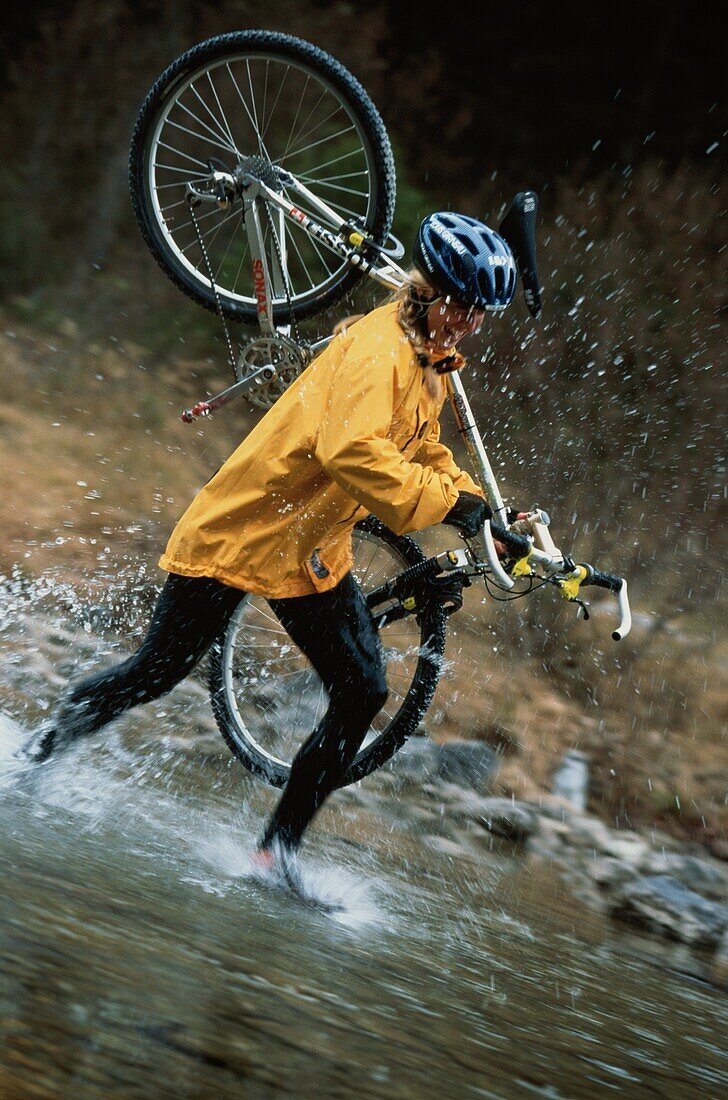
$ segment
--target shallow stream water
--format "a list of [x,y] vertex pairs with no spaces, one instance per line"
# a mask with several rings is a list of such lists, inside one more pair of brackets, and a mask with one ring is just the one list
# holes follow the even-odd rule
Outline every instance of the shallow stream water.
[[[3,882],[0,921],[0,1097],[50,1097],[467,1097],[724,1096],[728,1090],[725,998],[672,950],[610,924],[583,905],[553,869],[483,839],[461,855],[429,825],[419,800],[380,778],[338,795],[312,831],[303,859],[304,873],[317,894],[341,899],[343,912],[326,916],[252,876],[247,859],[272,794],[246,775],[211,732],[203,689],[191,684],[168,700],[123,719],[97,738],[40,767],[21,766],[13,755],[28,730],[6,717],[0,719],[0,872]],[[1,704],[17,718],[47,704],[40,688],[58,664],[56,650],[94,648],[94,637],[64,634],[47,622],[3,635],[3,666]]]

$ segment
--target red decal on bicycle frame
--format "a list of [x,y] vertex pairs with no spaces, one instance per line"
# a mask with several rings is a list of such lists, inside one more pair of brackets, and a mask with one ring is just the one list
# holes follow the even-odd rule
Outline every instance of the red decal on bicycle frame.
[[290,211],[290,216],[299,222],[302,223],[307,220],[306,216],[303,212],[293,206]]
[[257,303],[257,310],[258,314],[264,317],[268,317],[268,301],[266,292],[264,271],[263,264],[261,259],[254,259],[252,264],[255,295]]

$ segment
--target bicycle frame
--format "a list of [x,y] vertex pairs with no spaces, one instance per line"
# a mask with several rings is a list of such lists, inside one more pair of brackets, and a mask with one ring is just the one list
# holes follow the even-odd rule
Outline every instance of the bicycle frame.
[[[400,289],[408,275],[396,262],[404,251],[397,241],[391,251],[371,240],[360,228],[347,222],[290,173],[278,170],[282,186],[300,196],[322,219],[321,223],[251,173],[240,170],[234,174],[211,172],[214,194],[187,184],[191,202],[214,201],[224,208],[235,195],[242,200],[255,286],[257,316],[262,336],[289,335],[290,327],[273,325],[271,303],[285,295],[286,280],[285,220],[292,220],[332,251],[390,290]],[[521,522],[516,533],[509,528],[507,511],[459,373],[447,374],[448,397],[475,474],[493,514],[493,521],[485,523],[481,533],[485,562],[475,547],[444,552],[436,557],[440,571],[464,569],[473,575],[490,573],[501,589],[512,590],[516,576],[532,576],[537,567],[542,578],[553,581],[565,599],[576,601],[586,618],[586,607],[579,598],[579,586],[584,583],[611,589],[618,599],[619,625],[611,634],[616,641],[624,638],[632,627],[626,579],[602,574],[586,563],[577,565],[555,545],[549,531],[549,517],[537,507]],[[187,423],[226,404],[231,398],[276,377],[274,365],[264,366],[219,394],[181,414]],[[266,253],[260,213],[263,202],[274,209],[278,224],[270,223],[273,248],[270,260]],[[508,572],[503,566],[495,541],[501,542],[514,560]],[[326,346],[332,337],[327,337],[306,348],[307,361]]]

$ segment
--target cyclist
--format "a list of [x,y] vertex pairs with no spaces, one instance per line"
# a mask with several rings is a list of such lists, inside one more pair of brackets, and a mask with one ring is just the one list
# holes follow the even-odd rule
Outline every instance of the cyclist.
[[[507,243],[479,220],[444,211],[426,217],[418,230],[409,280],[385,305],[341,325],[332,342],[288,389],[195,498],[173,532],[159,565],[170,573],[157,602],[147,636],[136,653],[116,667],[92,676],[71,689],[51,722],[36,734],[27,753],[39,762],[81,734],[93,732],[129,708],[163,695],[191,671],[226,625],[244,592],[260,593],[319,675],[329,695],[328,711],[294,758],[288,783],[260,839],[255,859],[259,867],[274,867],[277,852],[294,852],[318,808],[344,777],[372,721],[386,701],[387,689],[380,643],[369,608],[351,572],[351,532],[356,521],[371,512],[398,534],[444,522],[474,536],[491,514],[478,487],[439,440],[439,415],[446,395],[443,375],[464,365],[455,345],[481,325],[487,312],[504,310],[513,298],[517,268]],[[432,580],[422,598],[462,604],[463,574]]]

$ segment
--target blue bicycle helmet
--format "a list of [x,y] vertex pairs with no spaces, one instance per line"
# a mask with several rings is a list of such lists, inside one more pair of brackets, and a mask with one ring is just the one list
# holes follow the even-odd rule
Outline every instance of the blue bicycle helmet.
[[513,298],[516,284],[516,263],[510,248],[502,237],[483,223],[471,217],[450,212],[437,212],[426,217],[420,225],[413,252],[413,264],[435,288],[461,305],[479,310],[498,311],[507,307]]

